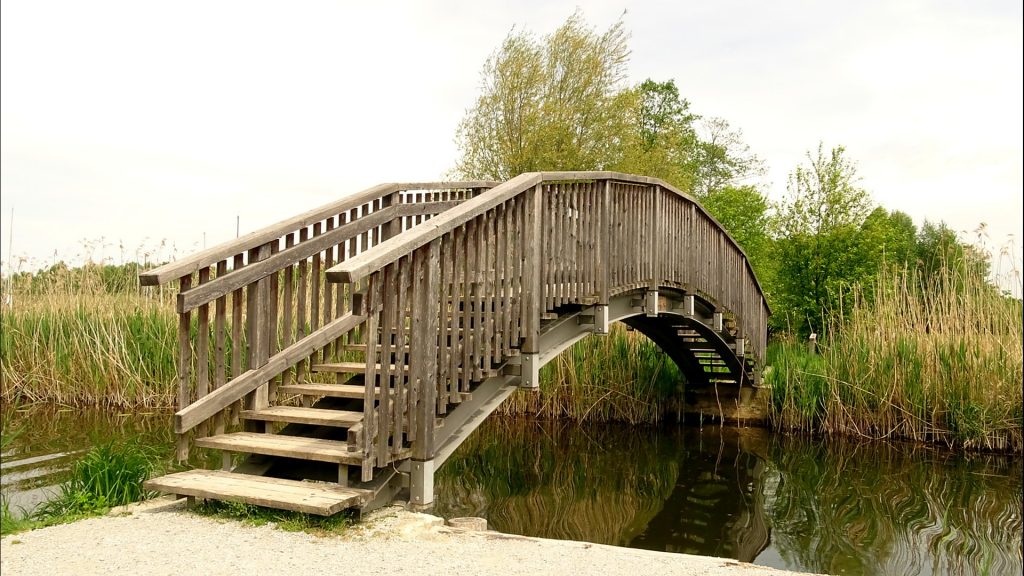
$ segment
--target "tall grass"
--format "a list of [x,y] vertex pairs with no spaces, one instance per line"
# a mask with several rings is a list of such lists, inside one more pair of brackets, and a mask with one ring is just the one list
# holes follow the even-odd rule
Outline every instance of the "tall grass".
[[176,371],[176,316],[169,302],[133,293],[73,292],[52,291],[48,293],[19,295],[0,317],[0,369],[3,377],[0,386],[0,397],[6,403],[25,403],[44,402],[77,406],[166,406],[172,401]]
[[152,451],[138,444],[108,441],[95,446],[73,465],[69,481],[63,484],[57,497],[41,505],[34,515],[39,520],[50,521],[102,512],[110,508],[140,501],[148,495],[141,484],[149,478],[157,459]]
[[638,332],[628,331],[621,324],[614,324],[606,336],[589,336],[574,344],[541,369],[539,393],[519,391],[499,408],[499,412],[506,415],[569,419],[579,421],[621,421],[634,424],[658,422],[666,412],[675,410],[682,395],[682,376],[675,364],[656,344]]
[[772,389],[770,408],[774,422],[781,427],[938,442],[968,448],[1021,451],[1024,447],[1022,428],[1024,418],[1021,301],[1003,296],[981,278],[960,275],[948,270],[929,278],[919,278],[914,270],[884,270],[872,286],[854,292],[852,312],[846,321],[834,323],[819,356],[809,355],[803,347],[778,343],[770,349],[768,363],[774,368],[766,379]]

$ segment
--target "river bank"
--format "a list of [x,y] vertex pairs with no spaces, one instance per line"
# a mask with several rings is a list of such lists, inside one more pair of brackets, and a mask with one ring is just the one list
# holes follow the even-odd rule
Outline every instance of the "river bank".
[[184,510],[184,502],[162,498],[126,508],[106,516],[35,530],[1,539],[0,568],[4,575],[103,574],[253,574],[309,573],[357,575],[408,574],[414,575],[515,574],[619,574],[630,573],[686,575],[779,576],[796,573],[751,565],[727,559],[629,549],[603,545],[463,530],[444,526],[442,518],[409,512],[397,507],[381,510],[341,536],[322,537],[300,532],[286,532],[271,526],[251,527],[235,521],[216,520]]

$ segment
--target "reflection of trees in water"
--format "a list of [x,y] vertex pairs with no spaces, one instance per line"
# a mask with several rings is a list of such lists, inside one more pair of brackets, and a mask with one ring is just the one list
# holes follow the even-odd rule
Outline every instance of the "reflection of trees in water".
[[491,418],[481,426],[443,467],[436,479],[437,502],[435,512],[447,517],[470,515],[486,517],[493,528],[504,532],[618,545],[626,545],[660,509],[678,474],[675,439],[651,428],[607,425],[584,428],[556,423]]
[[773,544],[791,565],[828,573],[951,573],[1021,574],[1022,486],[1019,460],[996,456],[961,457],[921,446],[809,441],[798,438],[780,438],[769,443],[769,455],[777,480],[766,483],[770,488],[765,499],[773,529]]

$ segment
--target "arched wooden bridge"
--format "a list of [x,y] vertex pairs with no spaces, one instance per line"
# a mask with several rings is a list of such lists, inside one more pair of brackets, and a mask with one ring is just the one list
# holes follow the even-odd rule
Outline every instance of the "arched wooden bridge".
[[413,504],[428,505],[433,499],[433,473],[471,431],[516,388],[537,388],[539,368],[582,336],[607,333],[609,322],[621,321],[649,336],[680,366],[688,391],[712,391],[720,405],[756,383],[765,347],[768,309],[754,272],[741,249],[694,199],[657,179],[609,172],[526,173],[504,183],[476,182],[380,185],[143,274],[143,285],[177,283],[179,323],[179,411],[173,416],[180,460],[195,446],[224,451],[223,470],[190,470],[150,480],[148,488],[190,497],[232,500],[319,514],[380,505],[407,487]]

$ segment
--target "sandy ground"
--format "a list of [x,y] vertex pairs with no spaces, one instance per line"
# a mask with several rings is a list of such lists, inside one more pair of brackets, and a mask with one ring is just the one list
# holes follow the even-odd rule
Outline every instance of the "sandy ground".
[[0,571],[4,576],[25,575],[102,574],[203,575],[236,574],[252,575],[325,574],[386,576],[390,574],[423,576],[580,574],[705,575],[777,575],[794,573],[745,564],[732,560],[637,550],[578,542],[550,540],[445,527],[441,518],[408,512],[398,507],[381,510],[342,536],[323,537],[284,531],[271,526],[252,527],[236,522],[203,517],[183,510],[183,501],[159,499],[113,512],[106,516],[9,536],[0,541]]

